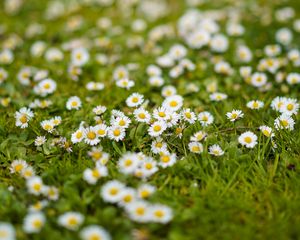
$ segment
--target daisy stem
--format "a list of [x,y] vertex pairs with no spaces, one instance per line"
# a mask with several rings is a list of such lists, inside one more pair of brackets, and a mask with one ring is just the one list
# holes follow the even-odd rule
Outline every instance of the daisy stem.
[[135,129],[133,139],[135,141],[137,130],[140,123],[138,122]]

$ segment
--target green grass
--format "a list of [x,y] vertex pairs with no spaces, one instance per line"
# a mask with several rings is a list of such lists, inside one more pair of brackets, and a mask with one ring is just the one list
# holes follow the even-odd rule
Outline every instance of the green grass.
[[[4,12],[2,1],[0,5],[0,23],[8,28],[5,33],[0,34],[0,46],[10,34],[15,33],[23,40],[23,44],[14,50],[15,59],[12,64],[0,66],[8,70],[9,78],[0,87],[0,97],[11,97],[11,102],[8,107],[0,106],[0,221],[12,223],[16,227],[18,239],[78,239],[78,232],[73,232],[57,226],[57,217],[67,211],[77,211],[86,216],[84,225],[99,224],[109,231],[114,239],[132,239],[132,231],[136,229],[144,233],[147,237],[142,239],[196,240],[201,239],[300,239],[300,178],[299,171],[300,149],[299,113],[295,118],[295,131],[276,131],[275,141],[279,148],[273,150],[269,139],[262,135],[257,129],[261,125],[273,126],[274,120],[278,115],[269,107],[271,100],[277,96],[299,97],[299,84],[293,88],[285,83],[279,84],[269,75],[273,88],[267,92],[261,92],[243,82],[238,72],[240,65],[235,58],[235,46],[240,40],[248,44],[251,50],[262,49],[265,45],[275,43],[274,34],[279,27],[286,26],[292,29],[292,22],[284,23],[272,22],[267,26],[263,26],[260,22],[262,15],[255,18],[258,12],[245,10],[241,20],[247,31],[242,39],[230,38],[230,48],[223,56],[237,70],[233,76],[225,77],[214,72],[211,58],[214,54],[208,51],[198,51],[188,50],[188,56],[197,66],[196,70],[173,80],[164,72],[165,83],[175,86],[179,94],[184,97],[184,107],[189,107],[198,113],[203,110],[210,111],[215,117],[215,123],[204,130],[208,132],[208,137],[204,143],[204,149],[213,144],[219,144],[226,153],[221,157],[212,157],[206,150],[200,155],[190,153],[187,146],[191,135],[197,131],[203,129],[199,123],[187,127],[181,140],[174,135],[165,138],[170,150],[177,153],[179,161],[172,167],[160,170],[146,182],[156,186],[157,190],[149,201],[155,203],[164,203],[174,210],[174,219],[166,225],[153,223],[141,224],[131,221],[121,208],[103,201],[99,194],[101,186],[110,179],[117,179],[133,187],[137,187],[142,180],[119,173],[116,163],[121,154],[127,151],[137,152],[141,151],[150,156],[155,156],[150,150],[151,139],[147,134],[146,124],[131,125],[123,142],[113,143],[108,139],[102,140],[101,145],[111,156],[108,166],[110,176],[99,180],[96,185],[89,185],[82,178],[82,173],[86,168],[94,165],[87,153],[92,147],[82,143],[73,146],[73,153],[68,153],[59,147],[51,147],[49,141],[42,147],[34,147],[34,139],[39,135],[46,135],[48,139],[64,135],[68,140],[82,120],[91,125],[95,124],[92,108],[98,105],[105,105],[110,110],[117,108],[129,115],[131,110],[125,104],[126,98],[133,92],[139,92],[149,99],[149,110],[160,105],[163,100],[161,89],[149,87],[145,68],[156,60],[153,52],[143,53],[140,48],[129,49],[126,45],[127,38],[137,35],[129,30],[130,23],[136,13],[126,18],[116,6],[101,9],[86,6],[52,21],[45,20],[42,16],[48,1],[28,0],[18,14],[11,16]],[[43,40],[50,46],[59,46],[67,41],[81,37],[92,39],[99,37],[108,37],[112,43],[108,49],[95,48],[89,51],[92,59],[99,53],[120,55],[120,60],[108,66],[102,66],[91,60],[83,68],[83,73],[78,82],[73,81],[66,75],[70,57],[66,51],[64,61],[56,63],[48,63],[44,58],[36,59],[29,54],[30,45],[37,40]],[[58,201],[50,203],[44,210],[47,218],[46,224],[40,233],[29,235],[22,230],[22,222],[29,206],[42,198],[30,195],[26,189],[25,180],[16,174],[10,174],[9,169],[11,162],[16,159],[25,159],[36,171],[47,185],[53,185],[59,188],[60,196]],[[15,126],[14,112],[36,99],[30,87],[24,87],[17,81],[16,74],[24,66],[34,66],[41,69],[48,69],[52,79],[56,80],[58,87],[55,93],[46,98],[53,102],[52,106],[46,109],[34,109],[35,115],[28,128],[22,129]],[[140,69],[130,72],[131,78],[135,80],[136,86],[129,91],[116,87],[112,80],[112,73],[117,66],[133,62],[139,64]],[[186,6],[183,1],[173,0],[168,3],[174,14],[153,22],[149,22],[148,29],[163,23],[170,23],[176,26],[176,20],[184,13]],[[126,31],[119,36],[112,36],[110,30],[105,31],[97,30],[95,21],[101,16],[111,17],[113,25],[125,27]],[[270,12],[283,6],[294,6],[298,19],[300,16],[300,4],[295,1],[278,1],[278,5],[271,1],[245,1],[246,5],[263,4]],[[258,137],[258,145],[253,149],[247,149],[238,144],[237,137],[247,129],[251,129]],[[62,123],[57,129],[59,134],[54,136],[45,132],[39,125],[41,121],[58,115],[62,117]],[[210,101],[206,86],[212,80],[217,82],[219,91],[228,94],[228,99],[218,103]],[[68,33],[64,28],[69,16],[80,15],[86,20],[79,30]],[[31,38],[25,38],[25,31],[28,24],[38,22],[46,26],[46,30],[42,35]],[[74,95],[80,97],[84,106],[78,111],[67,111],[64,106],[68,98]],[[242,109],[246,117],[233,124],[226,119],[225,114],[233,109]],[[224,6],[232,6],[235,1],[221,1],[205,2],[203,9],[218,9]],[[98,92],[86,91],[85,84],[90,81],[99,81],[105,83],[105,90]],[[172,37],[157,43],[165,54],[174,43],[182,42],[178,37]],[[265,107],[261,110],[257,111],[246,108],[246,103],[254,98],[265,102]],[[198,93],[189,93],[186,89],[187,84],[192,82],[201,88]],[[295,33],[292,47],[299,48],[300,33]],[[298,72],[297,68],[287,65],[285,72]],[[259,53],[249,65],[257,67]],[[224,33],[225,21],[220,21],[221,28]],[[9,185],[15,187],[13,192],[8,190]],[[109,120],[109,113],[105,113],[105,120]],[[240,86],[240,90],[234,90],[236,85]],[[207,64],[207,69],[202,68],[203,64]],[[146,39],[146,32],[141,35]]]

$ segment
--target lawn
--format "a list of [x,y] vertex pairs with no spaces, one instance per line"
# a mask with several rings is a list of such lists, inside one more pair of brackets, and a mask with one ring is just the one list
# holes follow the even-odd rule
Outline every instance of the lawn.
[[299,109],[300,87],[300,3],[295,0],[219,0],[213,1],[201,0],[4,0],[0,2],[0,240],[26,239],[101,240],[149,240],[168,239],[172,240],[227,239],[300,239],[300,142]]

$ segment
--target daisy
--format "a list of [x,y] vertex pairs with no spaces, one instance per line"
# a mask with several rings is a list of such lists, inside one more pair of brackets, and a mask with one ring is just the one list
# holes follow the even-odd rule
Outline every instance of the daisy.
[[210,113],[206,111],[200,113],[199,112],[198,119],[200,122],[202,126],[207,126],[213,123],[214,119],[214,118],[211,113]]
[[23,229],[25,233],[36,233],[40,232],[44,225],[46,221],[45,215],[43,213],[39,212],[33,212],[35,213],[30,213],[25,216],[23,223]]
[[153,158],[150,158],[150,157],[145,160],[144,160],[139,169],[140,170],[142,171],[144,179],[145,178],[152,176],[155,172],[159,171],[158,170],[157,165],[157,162],[152,159]]
[[27,128],[28,126],[28,122],[33,118],[34,114],[29,108],[24,107],[15,113],[16,125],[17,126],[23,128]]
[[168,53],[171,58],[175,60],[179,60],[185,57],[187,53],[187,48],[180,44],[176,44],[174,45],[170,48]]
[[168,97],[176,95],[177,91],[175,87],[170,85],[166,86],[165,85],[162,89],[161,93],[163,97]]
[[160,107],[156,109],[154,109],[153,113],[153,117],[158,120],[161,121],[165,121],[169,119],[171,114],[171,112],[168,108],[164,107]]
[[151,151],[156,154],[157,154],[161,152],[163,152],[167,150],[167,145],[163,140],[163,139],[159,137],[155,139],[151,144]]
[[129,127],[129,125],[131,122],[130,118],[126,117],[128,116],[124,116],[122,117],[118,117],[112,121],[111,122],[112,125],[114,126],[118,126],[125,129]]
[[267,77],[265,73],[261,73],[258,72],[254,73],[251,77],[251,84],[256,87],[260,87],[264,86],[267,82]]
[[218,92],[210,94],[210,96],[209,96],[211,101],[217,101],[217,102],[227,99],[227,95],[223,93],[219,93]]
[[191,124],[194,124],[197,119],[197,117],[195,113],[193,112],[192,112],[190,108],[186,108],[188,109],[183,109],[181,112],[181,116],[183,120]]
[[38,201],[35,203],[29,206],[29,212],[39,212],[45,208],[47,205],[48,207],[49,202],[46,200],[41,200],[43,201]]
[[56,201],[59,199],[59,191],[56,187],[52,186],[44,186],[43,191],[43,193],[49,200]]
[[57,126],[61,124],[62,120],[63,119],[59,116],[55,116],[55,117],[50,119],[50,121],[54,124],[52,125]]
[[174,153],[172,154],[161,154],[160,159],[159,165],[164,168],[172,166],[175,164],[177,159],[176,158],[176,154]]
[[238,140],[240,144],[248,148],[254,148],[257,143],[257,137],[253,132],[249,131],[243,133],[239,136]]
[[76,96],[73,96],[69,98],[66,104],[66,108],[69,110],[75,109],[76,110],[80,109],[82,104],[80,98]]
[[16,233],[14,227],[9,223],[4,222],[0,222],[0,239],[3,240],[15,240],[16,238]]
[[40,124],[43,129],[49,133],[52,133],[54,130],[55,126],[51,120],[45,120],[40,123]]
[[152,64],[150,65],[146,68],[146,73],[150,76],[160,76],[162,73],[161,67],[160,69],[158,66]]
[[227,118],[232,122],[234,122],[239,119],[242,118],[243,118],[244,114],[241,110],[232,110],[234,111],[228,112],[226,114]]
[[206,138],[207,134],[207,133],[203,131],[199,131],[195,133],[193,134],[195,135],[191,136],[190,140],[193,142],[199,142]]
[[137,190],[137,194],[139,198],[144,199],[149,197],[156,191],[156,187],[152,185],[148,184],[143,184],[139,186]]
[[125,188],[125,185],[122,183],[116,180],[112,180],[110,181],[109,181],[102,186],[100,194],[105,202],[116,203],[120,201],[121,197],[122,190]]
[[295,122],[293,118],[289,115],[283,114],[282,115],[275,119],[274,124],[276,129],[286,129],[290,130],[290,131],[294,129]]
[[159,136],[165,131],[167,127],[165,123],[162,121],[157,121],[155,122],[148,128],[148,132],[150,136],[154,137],[158,137]]
[[34,195],[35,195],[39,196],[38,195],[42,194],[44,186],[41,178],[37,176],[34,176],[34,177],[27,179],[26,184],[29,194],[30,193]]
[[82,66],[86,64],[89,60],[89,55],[88,51],[84,48],[76,48],[78,49],[74,49],[71,53],[71,61],[73,65],[78,66]]
[[110,235],[103,227],[96,225],[91,225],[84,227],[80,232],[80,238],[83,240],[111,240],[111,236]]
[[35,93],[40,95],[41,96],[46,96],[56,91],[57,85],[55,81],[49,78],[48,78],[41,81],[34,87],[34,91]]
[[142,108],[135,109],[133,115],[134,113],[135,118],[137,122],[148,123],[150,122],[151,118],[151,117],[150,113],[143,108],[141,107]]
[[85,143],[86,143],[93,146],[93,145],[97,145],[100,141],[100,139],[98,137],[97,130],[98,130],[96,126],[91,126],[85,129],[84,130],[84,139]]
[[103,83],[97,82],[88,82],[86,85],[86,89],[92,91],[98,91],[103,90],[105,86],[104,85]]
[[24,168],[21,170],[21,176],[25,178],[26,179],[28,179],[34,176],[35,176],[35,172],[33,168],[34,167],[28,166]]
[[287,83],[291,85],[298,84],[300,83],[300,74],[298,73],[289,73],[286,78]]
[[71,141],[73,144],[81,142],[84,138],[85,137],[85,133],[84,128],[80,128],[77,130],[73,133],[72,133],[71,137]]
[[149,213],[150,208],[149,204],[147,202],[139,200],[140,201],[135,201],[127,205],[126,205],[125,209],[127,213],[129,216],[129,218],[137,222],[145,222],[149,221],[149,217],[150,211]]
[[164,205],[159,204],[155,204],[150,207],[150,216],[149,216],[151,220],[152,221],[165,224],[171,221],[173,217],[172,209]]
[[128,107],[137,107],[142,104],[144,100],[144,96],[138,93],[134,93],[132,94],[126,99],[126,103]]
[[183,97],[179,95],[174,95],[169,97],[168,97],[163,101],[162,106],[172,111],[176,111],[180,109],[182,107],[183,103]]
[[148,81],[151,86],[156,87],[161,87],[164,83],[165,82],[163,78],[160,76],[153,76],[149,78]]
[[124,139],[126,134],[124,128],[119,126],[112,126],[110,127],[109,127],[108,131],[108,135],[109,139],[117,141],[117,142]]
[[28,167],[28,165],[26,161],[24,160],[14,160],[11,164],[10,168],[8,169],[10,169],[10,173],[21,173],[22,170]]
[[269,137],[274,137],[275,135],[273,132],[272,128],[271,128],[267,126],[263,125],[264,126],[260,126],[259,128],[261,132],[262,132],[264,136]]
[[98,105],[100,106],[95,106],[97,107],[93,108],[93,113],[97,114],[95,115],[100,115],[104,113],[104,112],[108,109],[104,106]]
[[130,174],[134,173],[139,164],[139,160],[137,154],[128,152],[128,153],[123,154],[123,156],[119,159],[118,163],[119,171],[125,174]]
[[225,153],[224,152],[220,146],[216,144],[215,144],[211,146],[210,145],[208,153],[215,156],[221,156]]
[[262,101],[256,100],[251,100],[253,101],[249,101],[246,106],[251,109],[255,109],[256,110],[261,108],[265,105],[264,104]]
[[203,152],[203,145],[199,142],[190,142],[188,145],[189,149],[192,153],[196,153],[199,154]]
[[58,223],[59,225],[68,229],[74,231],[78,230],[80,226],[83,222],[84,221],[84,217],[81,213],[75,212],[66,212],[58,217]]
[[84,170],[83,175],[83,179],[90,184],[96,184],[97,181],[102,177],[106,177],[108,174],[107,168],[104,166],[97,166],[96,168],[92,169],[88,168]]
[[271,107],[273,110],[280,111],[280,110],[282,107],[282,106],[285,102],[287,98],[283,97],[279,97],[279,96],[275,98],[274,98],[271,103]]
[[135,201],[136,200],[136,196],[137,194],[135,189],[133,188],[132,188],[127,187],[123,188],[120,194],[120,201],[118,203],[119,205],[124,207],[125,206]]
[[99,124],[95,126],[97,134],[99,137],[103,138],[107,135],[108,129],[107,125],[105,124]]
[[117,67],[114,71],[113,76],[115,80],[117,80],[124,79],[129,77],[129,73],[127,69],[123,66],[121,66]]
[[35,146],[39,146],[43,145],[46,141],[47,140],[45,136],[37,136],[34,142],[35,144]]
[[131,80],[127,78],[122,78],[124,79],[117,80],[116,85],[121,88],[124,88],[128,90],[134,86],[135,85],[134,81]]
[[280,107],[279,110],[282,114],[291,115],[297,115],[299,108],[299,102],[298,104],[297,99],[287,98]]

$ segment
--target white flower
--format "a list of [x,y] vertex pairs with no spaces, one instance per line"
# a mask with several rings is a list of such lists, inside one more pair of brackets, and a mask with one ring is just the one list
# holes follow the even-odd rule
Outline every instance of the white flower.
[[257,137],[253,132],[249,131],[248,131],[246,132],[245,132],[239,136],[238,140],[240,144],[248,148],[254,148],[257,143]]
[[227,51],[229,43],[227,37],[221,34],[215,34],[210,41],[210,47],[212,50],[213,51],[220,53]]
[[144,199],[149,197],[156,191],[156,187],[152,185],[148,184],[143,184],[138,187],[137,192],[139,198]]
[[159,66],[153,65],[149,65],[146,70],[147,73],[150,77],[155,76],[161,76],[162,72],[161,68],[157,67]]
[[69,98],[66,104],[66,108],[69,110],[76,109],[76,110],[80,109],[82,104],[80,98],[76,96],[73,96]]
[[289,73],[286,78],[287,83],[291,85],[298,84],[300,83],[300,74],[298,73]]
[[84,128],[80,128],[77,130],[73,133],[72,132],[71,138],[71,142],[75,144],[76,143],[80,142],[84,139],[85,135]]
[[290,29],[286,28],[282,28],[280,29],[276,32],[276,33],[275,37],[277,42],[282,43],[280,44],[286,45],[290,44],[293,38],[293,35]]
[[210,40],[211,37],[209,32],[203,29],[198,29],[200,30],[195,31],[186,37],[186,39],[187,45],[191,48],[195,49],[199,49],[208,44]]
[[144,201],[138,200],[140,201],[135,201],[127,205],[126,205],[125,209],[131,219],[138,222],[145,222],[149,221],[150,207],[148,203]]
[[125,78],[117,80],[116,85],[121,88],[126,88],[128,90],[134,86],[135,85],[134,81],[128,79],[128,78]]
[[48,132],[51,133],[54,131],[55,126],[51,120],[45,120],[40,123],[40,124],[43,129]]
[[167,151],[167,145],[163,140],[163,139],[159,137],[155,139],[151,144],[151,151],[156,154],[158,154],[158,153]]
[[108,135],[109,139],[117,141],[117,142],[124,139],[126,134],[124,128],[119,126],[112,126],[110,127],[109,127],[108,131]]
[[108,129],[107,125],[103,124],[99,124],[95,126],[96,130],[97,133],[99,137],[103,138],[107,135],[108,131]]
[[77,66],[81,66],[85,65],[88,61],[89,59],[89,55],[88,51],[84,48],[76,48],[78,49],[74,49],[71,53],[71,61],[73,65]]
[[287,98],[280,107],[279,110],[282,114],[291,115],[297,115],[299,108],[299,102],[298,104],[297,99]]
[[175,87],[170,85],[166,86],[163,87],[161,92],[163,97],[169,97],[175,95],[176,95],[177,91]]
[[156,222],[165,224],[172,220],[173,216],[172,209],[164,205],[159,204],[155,204],[150,207],[150,220]]
[[24,160],[14,160],[11,164],[10,169],[10,173],[21,173],[21,171],[27,167],[28,167],[28,165],[26,161]]
[[241,62],[245,62],[246,63],[251,61],[252,59],[252,53],[250,49],[246,46],[239,46],[237,50],[237,55],[238,57]]
[[123,66],[120,66],[116,68],[113,74],[114,79],[117,80],[125,79],[129,77],[129,74],[127,69]]
[[207,126],[213,123],[214,119],[214,118],[211,114],[211,113],[205,111],[200,113],[199,112],[198,119],[200,122],[202,126]]
[[196,153],[198,154],[203,152],[203,145],[199,142],[190,142],[188,145],[189,149],[192,153]]
[[51,48],[50,48],[46,51],[45,56],[46,60],[50,62],[58,62],[62,60],[64,56],[62,51],[57,48],[53,48],[55,47]]
[[53,93],[56,89],[57,87],[57,85],[55,81],[49,78],[48,78],[39,82],[34,88],[34,92],[37,94],[41,96],[46,96]]
[[118,117],[115,119],[111,119],[111,122],[112,126],[118,126],[125,129],[129,127],[129,125],[131,122],[130,118],[129,118],[126,116],[120,116],[122,117]]
[[7,79],[8,75],[7,71],[5,69],[1,68],[0,69],[0,84],[1,84]]
[[134,110],[134,114],[136,121],[140,122],[149,123],[151,119],[150,113],[143,108],[142,107]]
[[209,147],[209,151],[208,153],[215,156],[220,156],[224,154],[224,152],[220,146],[216,144],[213,145]]
[[100,106],[95,106],[97,107],[93,108],[93,111],[96,115],[100,115],[104,113],[107,109],[105,106],[98,105]]
[[209,94],[211,95],[209,96],[211,101],[218,101],[216,102],[221,101],[227,99],[227,95],[223,93],[216,92],[216,93]]
[[42,194],[44,186],[41,178],[37,176],[34,176],[34,177],[27,179],[26,184],[29,194],[30,193],[34,195],[38,195]]
[[[151,157],[147,157],[141,164],[141,165],[137,171],[134,173],[138,173],[136,172],[141,171],[142,173],[142,177],[145,178],[152,176],[152,175],[158,171],[157,162],[152,159]],[[139,178],[138,174],[137,175]]]
[[58,200],[59,196],[59,191],[56,187],[52,186],[45,186],[43,189],[43,194],[47,197],[49,198],[47,199],[54,201]]
[[227,118],[232,122],[233,122],[241,118],[243,118],[244,114],[241,110],[234,110],[230,112],[227,112],[226,114]]
[[28,126],[28,122],[33,118],[34,114],[29,108],[24,107],[15,113],[16,125],[22,128],[27,128]]
[[180,109],[182,107],[183,103],[183,97],[179,95],[174,95],[169,97],[168,97],[163,101],[162,106],[172,111],[176,111]]
[[267,82],[267,77],[265,73],[261,73],[258,72],[254,73],[251,77],[251,84],[256,87],[260,87],[264,86]]
[[128,152],[123,155],[122,156],[119,160],[118,162],[118,166],[120,171],[121,172],[125,174],[130,174],[134,173],[139,164],[139,160],[137,154]]
[[128,107],[136,107],[142,104],[144,100],[144,96],[138,93],[134,93],[132,94],[126,99],[126,103]]
[[9,223],[4,222],[0,222],[0,240],[15,240],[16,238],[16,233],[14,227]]
[[36,233],[40,232],[43,227],[45,223],[46,219],[43,213],[39,212],[33,212],[35,213],[30,213],[25,216],[23,223],[23,230],[27,233]]
[[35,176],[35,172],[33,168],[34,167],[28,166],[24,168],[21,170],[21,176],[25,178],[26,179],[28,179],[34,176]]
[[133,188],[126,187],[122,189],[120,195],[120,202],[119,200],[118,205],[123,206],[123,207],[135,201],[137,197],[136,196],[137,194],[135,189]]
[[274,124],[276,129],[287,129],[291,131],[292,130],[294,130],[295,121],[294,120],[290,115],[282,114],[282,115],[275,119]]
[[125,186],[124,184],[116,180],[111,180],[113,181],[109,181],[102,186],[100,194],[105,202],[116,203],[120,201],[121,197],[121,193]]
[[170,57],[174,60],[179,60],[185,57],[187,53],[187,48],[180,44],[176,44],[174,45],[170,48],[169,53],[168,53]]
[[197,119],[197,117],[195,113],[190,110],[190,108],[186,108],[188,109],[184,109],[181,111],[181,115],[182,119],[186,121],[191,124],[195,123],[195,122]]
[[161,121],[157,121],[155,122],[148,128],[148,132],[150,136],[155,137],[159,136],[165,131],[167,127],[165,123],[166,122]]
[[150,77],[148,81],[150,85],[155,87],[159,87],[163,85],[165,81],[164,80],[161,76],[154,76]]
[[279,97],[279,96],[275,98],[274,98],[271,103],[271,107],[273,110],[280,111],[280,110],[282,106],[285,102],[288,99],[284,97]]
[[172,166],[176,163],[177,159],[176,158],[176,154],[174,153],[170,154],[161,154],[160,158],[159,165],[164,168]]
[[86,89],[92,91],[98,91],[103,90],[105,86],[104,85],[103,83],[97,82],[88,82],[86,85]]
[[80,226],[83,222],[84,221],[84,217],[81,213],[75,212],[66,212],[58,217],[58,223],[59,225],[64,227],[70,230],[74,231],[78,230]]
[[195,135],[191,136],[190,140],[195,142],[199,142],[206,138],[207,134],[207,133],[203,131],[199,131],[195,133],[193,134]]
[[89,183],[90,184],[96,184],[97,181],[102,177],[104,177],[108,175],[108,171],[106,167],[104,166],[97,166],[96,168],[92,169],[88,168],[84,170],[83,175],[83,179]]
[[264,135],[267,137],[273,137],[275,134],[273,132],[272,128],[271,128],[267,126],[263,125],[264,126],[260,126],[259,128],[263,134]]
[[86,143],[93,146],[93,145],[97,145],[100,141],[99,137],[98,136],[97,130],[98,130],[96,126],[94,126],[89,127],[85,129],[84,130],[84,139],[85,143]]
[[103,227],[96,225],[90,225],[83,228],[80,233],[80,238],[83,240],[111,240],[111,238],[109,234]]
[[256,100],[252,100],[247,103],[247,107],[251,109],[256,109],[256,110],[261,108],[265,105],[264,104],[262,101]]

